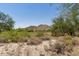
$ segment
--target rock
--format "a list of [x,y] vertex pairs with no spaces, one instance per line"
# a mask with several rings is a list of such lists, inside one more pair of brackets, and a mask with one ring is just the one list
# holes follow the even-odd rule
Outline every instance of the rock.
[[28,50],[27,55],[30,56],[39,56],[39,52],[36,48],[36,46],[29,46],[27,52]]

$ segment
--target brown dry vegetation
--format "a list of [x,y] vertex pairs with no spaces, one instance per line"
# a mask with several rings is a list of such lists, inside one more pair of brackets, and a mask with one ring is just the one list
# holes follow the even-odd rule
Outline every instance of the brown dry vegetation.
[[66,55],[64,56],[68,55],[67,56],[75,55],[79,55],[78,51],[79,52],[78,50],[79,48],[78,49],[79,41],[78,43],[79,39],[78,41],[79,37],[74,37],[67,35],[58,37],[47,36],[49,37],[45,36],[41,37],[42,36],[38,37],[33,36],[35,37],[29,37],[31,38],[27,37],[23,39],[27,41],[21,41],[23,42],[20,41],[16,43],[17,42],[13,43],[15,42],[11,43],[12,42],[6,43],[0,43],[0,55],[19,55],[23,56],[21,55],[32,56],[45,56],[50,55],[48,56],[62,55]]
[[[36,26],[31,26],[26,28],[22,28],[14,29],[13,26],[14,28],[14,23],[15,23],[12,18],[8,15],[3,14],[5,13],[0,12],[0,21],[1,19],[0,26],[0,55],[7,55],[14,56],[12,55],[19,56],[23,56],[21,55],[25,56],[23,55],[28,56],[55,56],[53,55],[58,56],[62,55],[69,56],[75,55],[75,56],[79,55],[79,16],[78,18],[79,14],[79,4],[61,4],[62,10],[61,8],[60,10],[64,13],[59,13],[60,15],[53,19],[53,22],[51,26],[45,25],[47,24],[43,24]],[[67,9],[63,11],[62,9],[65,9]]]
[[[56,37],[55,35],[54,37],[50,35],[54,34],[49,31],[29,31],[31,32],[21,29],[16,29],[18,30],[14,30],[3,32],[0,33],[0,55],[21,55],[32,56],[30,55],[34,56],[33,55],[35,56],[40,55],[38,56],[43,56],[50,55],[48,56],[61,55],[66,55],[64,56],[68,55],[66,56],[75,55],[79,55],[78,53],[79,37],[73,36],[66,34],[63,36]],[[15,50],[14,48],[15,46]],[[13,51],[15,52],[12,52]]]

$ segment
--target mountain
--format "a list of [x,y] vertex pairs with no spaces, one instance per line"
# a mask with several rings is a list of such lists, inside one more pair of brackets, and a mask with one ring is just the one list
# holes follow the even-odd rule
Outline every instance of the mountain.
[[34,26],[30,26],[26,28],[26,30],[31,31],[46,31],[50,29],[50,26],[49,26],[45,24],[40,24],[42,25]]

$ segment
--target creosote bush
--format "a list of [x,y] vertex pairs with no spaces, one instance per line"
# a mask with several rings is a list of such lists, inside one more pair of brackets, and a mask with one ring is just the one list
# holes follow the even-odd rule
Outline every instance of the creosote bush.
[[[1,32],[0,35],[0,42],[26,42],[27,40],[32,38],[33,37],[40,37],[38,38],[45,40],[49,40],[49,39],[46,35],[46,38],[43,36],[45,35],[44,32],[29,32],[25,30],[19,29],[13,29],[13,30]],[[44,37],[44,38],[40,38],[41,37]]]
[[64,42],[66,50],[70,52],[73,50],[73,41],[71,36],[69,35],[65,35],[64,38]]
[[[73,48],[74,44],[73,46],[73,40],[71,36],[67,34],[64,35],[66,36],[58,37],[58,39],[54,45],[55,46],[52,46],[50,47],[52,52],[54,52],[58,55],[67,55],[71,54],[72,50],[73,52]],[[53,48],[52,49],[52,47],[53,47]]]
[[42,41],[42,40],[36,37],[32,37],[29,41],[28,39],[27,45],[37,45],[43,42]]
[[29,36],[28,32],[24,31],[19,31],[21,32],[14,30],[15,31],[12,30],[10,31],[8,31],[0,33],[0,41],[7,42],[26,42],[28,40],[26,39],[30,37]]
[[37,32],[37,33],[36,37],[40,37],[44,36],[44,32]]

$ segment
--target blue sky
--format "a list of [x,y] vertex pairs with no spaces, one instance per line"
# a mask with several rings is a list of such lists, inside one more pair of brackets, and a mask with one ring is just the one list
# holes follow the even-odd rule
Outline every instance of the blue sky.
[[60,12],[58,10],[59,4],[54,4],[51,6],[48,5],[50,4],[44,4],[46,3],[42,4],[37,4],[39,3],[36,4],[32,3],[34,4],[30,3],[31,4],[27,3],[23,4],[25,3],[22,4],[22,3],[17,4],[19,3],[13,4],[15,3],[6,3],[8,4],[3,3],[5,4],[0,4],[0,11],[6,13],[4,14],[9,14],[13,19],[15,22],[15,28],[21,27],[25,27],[33,25],[46,24],[51,25],[52,21],[53,18],[59,14],[58,12]]

